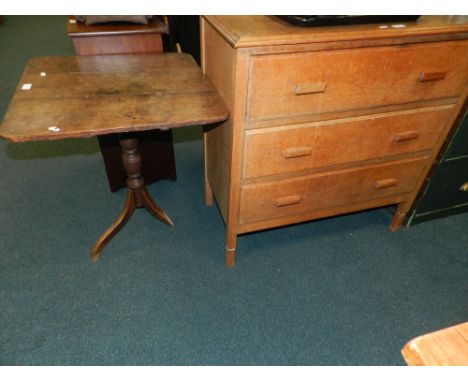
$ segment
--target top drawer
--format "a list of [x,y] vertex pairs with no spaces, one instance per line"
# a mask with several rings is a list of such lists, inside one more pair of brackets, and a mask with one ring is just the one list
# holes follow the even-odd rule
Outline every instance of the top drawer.
[[249,90],[250,101],[247,118],[253,121],[292,116],[309,115],[352,110],[458,96],[462,91],[468,79],[468,41],[357,49],[257,56],[252,57]]

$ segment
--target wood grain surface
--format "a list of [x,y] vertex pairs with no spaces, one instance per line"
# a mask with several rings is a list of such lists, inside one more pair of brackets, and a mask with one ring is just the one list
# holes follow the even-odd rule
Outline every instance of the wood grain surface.
[[231,112],[229,122],[206,132],[204,143],[206,200],[208,205],[215,199],[226,224],[226,241],[225,262],[227,266],[234,266],[236,238],[239,234],[397,203],[397,210],[389,228],[394,231],[400,226],[458,113],[468,93],[468,18],[461,16],[425,16],[399,27],[375,24],[309,28],[294,27],[274,16],[202,16],[201,23],[202,69],[219,92]]
[[300,171],[315,168],[351,163],[402,154],[430,150],[437,140],[441,131],[445,127],[447,117],[452,111],[453,106],[449,105],[435,108],[423,108],[418,110],[390,113],[299,125],[247,130],[245,137],[245,155],[246,159],[243,163],[243,179],[250,179],[259,177]]
[[100,23],[93,25],[87,25],[81,22],[77,22],[73,16],[69,16],[67,22],[67,34],[72,40],[77,55],[127,54],[146,53],[163,53],[163,47],[161,35],[169,33],[169,26],[167,17],[163,16],[155,16],[145,25],[121,22]]
[[416,338],[407,343],[402,350],[402,354],[408,365],[415,366],[468,366],[468,321],[461,324],[433,332]]
[[388,38],[392,39],[416,36],[420,37],[430,35],[432,40],[434,35],[444,35],[451,34],[452,40],[455,33],[467,34],[468,16],[422,16],[416,21],[403,23],[405,27],[392,29],[392,25],[401,23],[384,23],[387,27],[382,29],[380,24],[369,24],[310,28],[294,27],[275,16],[237,16],[203,16],[231,46],[238,48],[245,47],[258,47],[329,42],[370,40]]
[[[358,49],[348,49],[317,52],[257,56],[252,59],[252,73],[250,81],[250,106],[248,112],[249,120],[259,120],[310,114],[320,114],[385,106],[437,99],[446,99],[448,103],[453,102],[453,97],[461,93],[468,79],[468,41],[463,41],[452,42]],[[297,88],[307,88],[316,83],[323,85],[320,92],[298,93]],[[427,77],[432,76],[433,80],[421,82],[419,79],[424,73]],[[435,77],[440,72],[446,73],[444,77]]]
[[116,35],[102,36],[80,37],[72,37],[72,41],[74,46],[75,52],[79,55],[91,55],[114,54],[131,54],[163,52],[163,46],[161,36],[160,34],[151,34],[146,33],[142,34],[132,34]]
[[160,33],[169,34],[169,26],[167,16],[155,16],[149,20],[148,24],[136,24],[116,22],[106,23],[91,25],[87,25],[81,22],[77,22],[73,16],[67,16],[67,33],[69,37],[98,36],[103,36],[129,34]]
[[[241,187],[239,214],[240,224],[244,224],[264,220],[267,228],[269,219],[292,215],[299,215],[316,210],[323,210],[338,206],[410,192],[423,171],[425,160],[418,158],[409,160],[374,165],[316,174],[308,176],[245,185]],[[298,200],[298,203],[282,203],[288,199]],[[387,181],[397,179],[391,183]]]
[[[96,136],[113,133],[150,130],[215,123],[227,119],[228,111],[222,100],[209,82],[203,75],[191,56],[186,54],[146,54],[144,55],[120,55],[34,58],[28,63],[0,129],[0,137],[16,142]],[[30,90],[22,90],[25,84],[30,86]]]

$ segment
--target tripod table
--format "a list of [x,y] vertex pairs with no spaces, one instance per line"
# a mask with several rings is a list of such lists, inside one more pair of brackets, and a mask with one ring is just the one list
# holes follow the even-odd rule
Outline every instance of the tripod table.
[[169,225],[174,225],[165,212],[157,206],[148,193],[141,171],[141,156],[138,149],[138,139],[134,132],[158,129],[167,129],[187,126],[213,124],[227,119],[229,113],[223,101],[202,73],[191,56],[187,54],[171,53],[167,54],[143,54],[33,58],[28,63],[0,128],[0,137],[13,142],[18,142],[80,138],[119,133],[123,165],[127,175],[127,195],[123,210],[115,221],[98,240],[92,249],[91,260],[96,261],[104,247],[129,219],[136,208],[144,207],[156,218]]

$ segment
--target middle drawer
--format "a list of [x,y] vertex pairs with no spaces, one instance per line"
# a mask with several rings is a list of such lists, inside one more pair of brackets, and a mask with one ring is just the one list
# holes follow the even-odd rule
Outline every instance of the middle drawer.
[[448,121],[447,114],[451,112],[451,106],[444,106],[431,111],[421,110],[390,115],[386,114],[323,122],[314,123],[299,127],[293,126],[248,130],[245,134],[245,146],[243,168],[243,178],[246,179],[279,174],[373,159],[382,157],[431,149]]

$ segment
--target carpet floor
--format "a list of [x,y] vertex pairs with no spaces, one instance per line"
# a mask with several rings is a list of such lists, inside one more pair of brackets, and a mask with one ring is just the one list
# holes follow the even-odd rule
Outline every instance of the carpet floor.
[[[390,216],[384,208],[239,236],[236,267],[230,271],[223,265],[225,229],[218,208],[203,206],[203,157],[197,129],[191,138],[176,139],[177,182],[161,181],[147,187],[155,200],[175,222],[174,228],[161,224],[143,210],[138,210],[129,222],[107,247],[98,263],[91,263],[87,257],[94,242],[122,208],[125,192],[109,193],[101,156],[95,139],[16,144],[0,141],[0,365],[404,365],[400,350],[409,339],[427,332],[465,321],[468,317],[468,213],[429,222],[393,233],[388,230]],[[74,50],[65,34],[65,17],[5,17],[0,24],[0,119],[4,113],[27,59],[36,55],[71,55]]]

